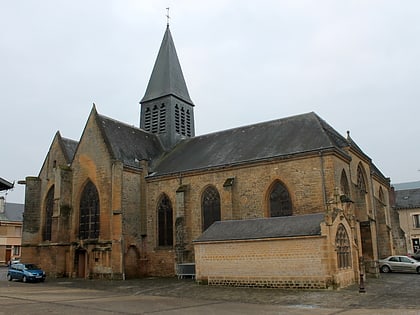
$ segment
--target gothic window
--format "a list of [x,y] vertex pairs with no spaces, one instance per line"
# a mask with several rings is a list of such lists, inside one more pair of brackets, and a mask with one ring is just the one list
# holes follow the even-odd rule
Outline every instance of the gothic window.
[[350,190],[348,181],[347,176],[344,170],[342,172],[340,183],[341,193],[350,198]]
[[367,188],[364,173],[362,167],[359,165],[357,169],[357,186],[360,192],[368,193],[367,192]]
[[360,211],[364,212],[368,211],[367,204],[367,191],[368,193],[367,187],[365,173],[363,168],[359,163],[357,170],[357,188],[356,186],[357,207]]
[[385,199],[382,187],[380,187],[379,192],[379,199],[383,206],[384,204],[385,206]]
[[276,181],[272,187],[269,197],[269,217],[291,216],[293,213],[292,205],[289,193],[287,189],[280,181]]
[[47,195],[45,203],[45,217],[43,233],[43,240],[46,241],[50,241],[51,239],[52,225],[52,221],[54,202],[54,186],[52,186],[48,192]]
[[386,207],[386,202],[382,187],[380,187],[379,190],[379,205],[378,210],[382,213],[384,214],[385,218],[385,223],[387,224],[391,223],[390,222],[389,214]]
[[347,268],[351,267],[351,250],[349,238],[347,232],[345,228],[341,223],[338,227],[335,241],[336,245],[337,259],[338,268],[341,269]]
[[173,246],[173,211],[171,203],[169,198],[164,194],[160,199],[158,206],[158,246]]
[[79,231],[79,239],[96,239],[99,237],[100,219],[100,213],[99,196],[96,188],[94,184],[90,180],[86,185],[81,195],[80,206]]
[[208,186],[205,190],[202,195],[202,224],[203,232],[212,224],[216,221],[221,221],[221,215],[220,196],[216,188],[212,186]]

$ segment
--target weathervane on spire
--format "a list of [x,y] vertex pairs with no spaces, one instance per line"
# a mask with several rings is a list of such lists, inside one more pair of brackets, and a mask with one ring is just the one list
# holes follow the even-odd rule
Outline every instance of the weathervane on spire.
[[169,13],[169,9],[171,8],[168,7],[166,8],[167,12],[166,16],[167,18],[167,25],[169,28],[169,20],[170,18]]

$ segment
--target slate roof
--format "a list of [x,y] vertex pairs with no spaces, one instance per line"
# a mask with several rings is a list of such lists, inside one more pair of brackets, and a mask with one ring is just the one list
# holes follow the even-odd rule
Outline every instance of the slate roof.
[[64,154],[67,161],[70,164],[73,159],[77,148],[78,143],[79,142],[71,139],[61,137],[61,141],[63,149]]
[[393,183],[392,185],[396,191],[398,190],[402,190],[413,189],[420,188],[420,181],[412,181],[414,182],[396,183],[395,184]]
[[251,219],[245,220],[236,220],[218,221],[212,224],[198,239],[194,240],[195,243],[204,242],[239,240],[245,240],[269,238],[279,238],[305,236],[314,236],[321,235],[321,229],[320,225],[324,220],[324,213],[313,214],[294,216],[266,218]]
[[369,164],[371,165],[371,169],[372,173],[377,175],[379,177],[386,181],[389,181],[389,177],[388,179],[379,169],[374,163]]
[[398,190],[395,191],[395,208],[398,209],[405,209],[420,208],[420,188],[416,189]]
[[101,115],[97,114],[97,118],[98,124],[103,133],[104,139],[108,146],[114,158],[121,161],[125,165],[136,168],[140,167],[138,161],[145,160],[153,160],[162,154],[163,149],[157,136],[140,129]]
[[150,79],[144,96],[141,101],[141,103],[169,95],[173,95],[190,104],[194,105],[189,95],[188,91],[174,44],[170,30],[168,25],[166,29]]
[[238,164],[283,157],[310,152],[316,152],[327,149],[336,149],[349,158],[348,154],[342,149],[348,145],[345,138],[337,132],[314,112],[309,113],[228,130],[186,139],[181,142],[158,162],[151,176],[156,176],[201,169]]
[[4,206],[5,206],[5,210],[4,213],[0,213],[0,221],[22,222],[23,222],[23,220],[24,204],[12,203],[8,203],[7,201]]
[[12,189],[14,185],[6,180],[0,177],[0,191]]

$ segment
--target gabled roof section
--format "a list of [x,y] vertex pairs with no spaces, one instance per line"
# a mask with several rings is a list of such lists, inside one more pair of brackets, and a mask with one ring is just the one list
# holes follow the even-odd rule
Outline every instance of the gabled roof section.
[[165,175],[175,173],[253,162],[275,158],[288,157],[293,155],[330,149],[336,149],[344,156],[350,159],[349,155],[342,149],[347,146],[346,139],[340,135],[329,125],[317,115],[313,112],[309,113],[228,130],[187,139],[181,142],[159,162],[153,170],[153,176]]
[[61,138],[61,134],[57,131],[56,136],[62,149],[64,155],[67,163],[70,164],[72,161],[74,157],[77,147],[78,143],[79,142],[74,140],[62,137]]
[[183,74],[169,27],[167,26],[153,70],[145,94],[140,103],[142,103],[165,96],[172,95],[192,105],[194,105],[190,98]]
[[98,125],[102,132],[105,141],[113,158],[121,161],[124,165],[136,168],[139,168],[139,161],[144,160],[153,160],[162,154],[163,149],[159,140],[155,134],[148,133],[141,129],[123,123],[96,113],[96,118]]
[[395,208],[398,209],[407,209],[420,208],[420,189],[409,189],[405,190],[396,190],[395,193]]
[[321,224],[324,220],[324,213],[313,214],[294,216],[283,217],[263,218],[244,220],[238,220],[218,221],[214,223],[197,239],[193,242],[209,242],[222,241],[245,240],[271,238],[300,237],[298,236],[316,236],[321,235]]
[[14,186],[14,184],[9,182],[6,180],[0,177],[0,191],[12,189]]
[[362,157],[363,157],[368,161],[370,162],[371,160],[371,158],[363,152],[363,151],[356,143],[351,137],[350,135],[350,131],[347,131],[347,138],[348,146],[352,149]]

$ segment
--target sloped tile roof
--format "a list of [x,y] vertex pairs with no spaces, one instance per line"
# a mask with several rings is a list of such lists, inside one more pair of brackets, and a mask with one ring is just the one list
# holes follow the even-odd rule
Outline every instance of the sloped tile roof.
[[73,160],[77,147],[78,143],[79,142],[71,139],[61,137],[63,138],[61,138],[63,150],[67,161],[69,164]]
[[397,190],[402,190],[413,189],[420,188],[420,181],[413,181],[413,182],[395,183],[392,184],[397,192]]
[[19,222],[23,222],[23,220],[24,204],[12,203],[6,202],[5,205],[5,209],[4,213],[0,213],[0,220],[3,221]]
[[140,167],[138,161],[145,160],[151,161],[161,155],[163,151],[161,144],[157,136],[135,127],[98,114],[97,117],[98,123],[102,131],[103,131],[104,139],[109,147],[114,158],[121,161],[125,165],[136,168]]
[[395,193],[395,208],[398,209],[403,209],[420,208],[420,189],[408,189],[404,190],[396,190]]
[[198,238],[193,242],[209,242],[218,241],[241,240],[245,240],[269,238],[279,238],[305,236],[314,236],[321,235],[321,229],[320,225],[324,220],[324,213],[313,214],[294,216],[266,218],[251,219],[245,220],[236,220],[218,221],[214,223]]
[[153,170],[155,176],[194,170],[204,169],[221,166],[238,164],[289,156],[309,152],[316,152],[321,150],[334,148],[340,151],[344,156],[349,155],[342,149],[348,145],[347,140],[337,132],[316,114],[314,112],[228,130],[187,139],[181,142],[162,159]]

